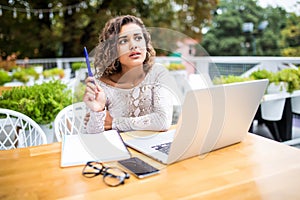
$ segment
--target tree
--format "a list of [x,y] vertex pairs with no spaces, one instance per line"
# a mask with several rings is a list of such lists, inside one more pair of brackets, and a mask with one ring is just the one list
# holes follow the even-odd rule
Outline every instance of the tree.
[[[60,37],[61,39],[62,37],[60,30],[62,30],[62,26],[60,26],[60,17],[56,15],[52,20],[50,17],[50,13],[45,13],[39,12],[39,9],[49,8],[53,1],[48,0],[46,1],[42,0],[30,1],[12,1],[13,5],[6,1],[1,0],[1,5],[4,5],[9,8],[16,7],[14,8],[19,8],[18,12],[16,11],[17,16],[14,19],[13,14],[10,10],[4,10],[1,17],[1,23],[0,32],[3,37],[0,40],[0,49],[2,57],[5,57],[14,52],[18,52],[19,57],[44,57],[48,58],[55,57],[59,54],[59,48],[61,45]],[[36,12],[31,12],[27,12],[25,8],[34,8]],[[52,8],[56,8],[59,4],[55,4]],[[28,13],[31,15],[28,18]]]
[[[237,0],[222,0],[216,10],[210,27],[208,33],[204,35],[201,44],[209,53],[211,55],[219,56],[258,55],[271,56],[280,55],[280,49],[279,45],[280,35],[280,30],[285,26],[286,12],[281,8],[275,8],[269,7],[265,9],[257,5],[256,0],[247,0],[243,1]],[[248,26],[253,25],[253,29],[243,30],[246,22]]]
[[[147,27],[163,27],[175,30],[194,38],[201,39],[201,34],[200,30],[209,23],[211,10],[216,6],[218,0],[176,0],[172,1],[164,0],[128,0],[124,1],[114,0],[105,0],[99,1],[89,0],[85,1],[79,0],[44,0],[10,1],[0,0],[0,5],[2,5],[2,11],[0,31],[0,51],[3,58],[14,52],[18,52],[19,58],[29,57],[34,58],[69,57],[75,57],[82,56],[83,45],[92,50],[98,42],[98,36],[106,21],[111,18],[117,15],[132,14],[142,18]],[[13,17],[13,8],[18,8],[16,18]],[[31,17],[28,20],[26,8],[30,10]],[[54,11],[52,17],[50,11]]]
[[281,30],[282,38],[280,42],[281,42],[281,46],[282,48],[281,52],[283,56],[300,56],[300,26],[299,22],[300,20],[300,16],[294,15],[296,14],[291,14],[288,18],[287,22],[287,26],[283,29]]
[[178,28],[174,30],[176,30],[185,34],[199,41],[203,40],[202,39],[202,35],[201,32],[202,28],[208,25],[211,19],[211,14],[212,10],[214,10],[218,4],[219,0],[175,0],[176,6],[178,10],[177,13],[178,26],[172,28]]

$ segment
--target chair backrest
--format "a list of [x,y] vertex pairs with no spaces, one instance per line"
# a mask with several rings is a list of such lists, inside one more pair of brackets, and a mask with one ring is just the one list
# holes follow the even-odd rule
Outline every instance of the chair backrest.
[[84,118],[86,114],[86,106],[84,102],[79,102],[70,105],[61,110],[56,117],[54,121],[54,127],[56,139],[59,143],[62,139],[62,135],[65,134],[70,135],[77,134],[82,130],[85,128],[84,123]]
[[47,144],[47,140],[46,136],[44,132],[38,124],[29,117],[19,112],[7,109],[0,108],[0,150],[5,150],[25,147],[34,146],[45,144]]

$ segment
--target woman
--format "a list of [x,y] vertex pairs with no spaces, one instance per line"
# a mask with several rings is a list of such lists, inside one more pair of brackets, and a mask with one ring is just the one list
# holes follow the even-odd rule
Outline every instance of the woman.
[[95,133],[111,129],[115,129],[120,131],[141,130],[149,130],[162,131],[166,130],[170,127],[172,119],[172,104],[170,86],[171,88],[173,83],[167,71],[162,65],[153,64],[155,52],[151,44],[150,36],[141,20],[133,16],[127,15],[114,18],[107,22],[99,38],[99,43],[95,51],[95,77],[89,77],[85,80],[87,85],[83,100],[91,111],[88,116],[87,129],[87,133]]

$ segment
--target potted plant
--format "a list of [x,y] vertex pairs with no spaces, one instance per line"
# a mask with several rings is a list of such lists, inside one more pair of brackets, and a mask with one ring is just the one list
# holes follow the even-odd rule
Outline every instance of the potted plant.
[[287,84],[287,92],[292,93],[296,90],[299,90],[300,88],[300,70],[298,69],[291,68],[287,68],[277,72],[277,74],[279,81],[284,82]]
[[[78,77],[84,74],[87,73],[87,68],[86,63],[82,62],[75,62],[71,64],[71,67],[72,69],[75,73],[75,77],[78,78],[80,78]],[[91,68],[93,68],[93,63],[89,63],[91,64]]]
[[[65,74],[64,75],[64,70],[60,68],[51,68],[53,69],[48,69],[43,71],[43,75],[45,79],[61,79],[63,78]],[[55,78],[56,77],[58,78]]]
[[[255,71],[250,74],[250,77],[257,80],[260,79],[267,79],[269,80],[269,84],[266,90],[266,94],[272,94],[277,93],[286,92],[287,84],[283,81],[280,78],[279,74],[276,72],[272,72],[265,69],[260,69],[256,71]],[[282,117],[283,112],[286,99],[284,98],[280,98],[275,100],[267,101],[263,101],[261,104],[261,114],[263,119],[271,121],[276,121],[281,119]]]
[[231,75],[225,76],[221,75],[223,76],[217,77],[216,76],[213,80],[213,83],[217,85],[220,84],[227,84],[231,83],[240,82],[252,80],[250,77],[244,77]]
[[[52,124],[57,114],[65,107],[72,103],[72,94],[71,90],[66,87],[68,86],[64,84],[59,80],[54,81],[45,82],[40,85],[36,84],[32,86],[22,87],[16,87],[11,90],[7,91],[3,91],[2,96],[0,96],[0,107],[18,111],[28,116],[43,127],[45,128],[45,126],[51,129]],[[52,133],[52,137],[54,136]]]
[[75,62],[71,64],[71,67],[74,72],[82,68],[86,68],[86,64],[83,62]]
[[[300,68],[297,69],[293,68],[287,68],[278,72],[279,79],[287,83],[287,92],[291,93],[291,94],[295,92],[296,90],[300,90]],[[291,99],[292,112],[300,114],[300,96],[292,96]]]
[[278,76],[277,73],[272,72],[265,69],[259,69],[259,70],[252,72],[249,77],[252,79],[256,80],[263,79],[267,79],[269,80],[269,84],[266,90],[266,94],[273,93],[281,92],[286,90],[285,87],[286,87],[284,83],[280,81]]
[[2,92],[6,90],[8,90],[13,86],[2,86],[5,85],[6,83],[10,83],[12,81],[12,77],[10,76],[9,72],[8,72],[4,70],[0,69],[0,97],[2,93]]
[[19,67],[13,72],[12,77],[12,79],[15,80],[19,81],[25,84],[33,85],[35,80],[37,80],[39,78],[39,74],[35,71],[33,67],[25,68]]
[[9,82],[13,79],[12,78],[7,71],[2,70],[1,68],[0,70],[0,84],[1,86],[8,82]]

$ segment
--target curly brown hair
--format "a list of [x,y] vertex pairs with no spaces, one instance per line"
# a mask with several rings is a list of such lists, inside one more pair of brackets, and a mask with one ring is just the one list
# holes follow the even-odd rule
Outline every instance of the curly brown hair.
[[94,59],[95,73],[96,77],[99,78],[103,75],[104,76],[109,76],[121,72],[122,68],[120,62],[118,62],[117,44],[118,36],[121,30],[122,26],[130,23],[134,23],[141,27],[146,43],[146,47],[147,51],[146,56],[143,67],[145,72],[148,72],[152,66],[154,62],[154,58],[156,53],[151,43],[151,38],[149,33],[146,29],[144,24],[140,18],[134,16],[128,15],[119,16],[112,19],[107,22],[101,33],[99,37],[99,43],[95,50],[95,61]]

